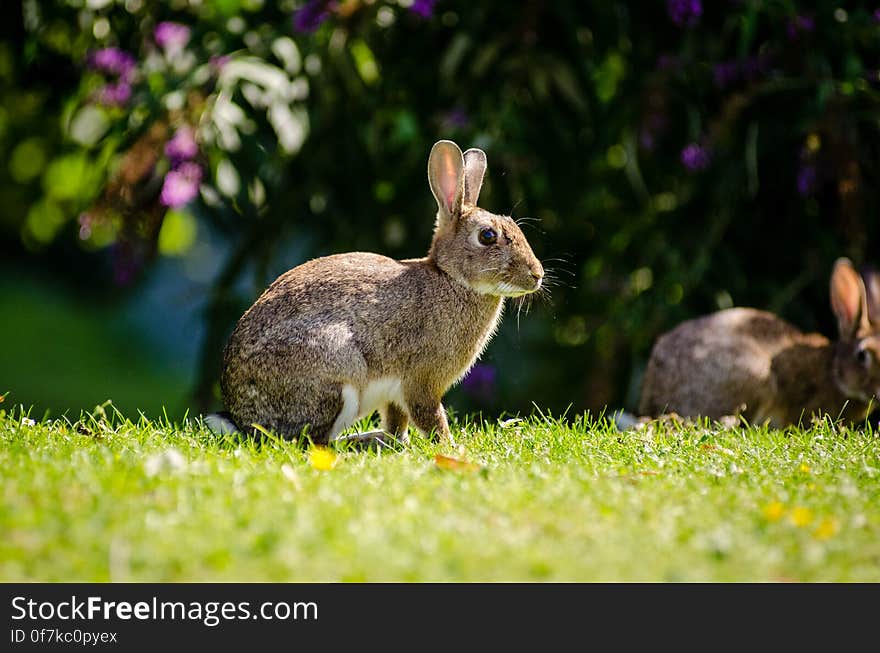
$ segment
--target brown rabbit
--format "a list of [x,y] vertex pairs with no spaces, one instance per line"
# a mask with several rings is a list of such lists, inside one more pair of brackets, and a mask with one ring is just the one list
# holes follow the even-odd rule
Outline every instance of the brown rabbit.
[[384,430],[405,440],[409,421],[422,432],[449,439],[449,429],[441,399],[446,390],[469,371],[496,330],[505,297],[517,297],[540,289],[544,271],[520,229],[510,217],[493,214],[476,206],[486,167],[486,154],[478,149],[462,151],[450,140],[435,143],[428,160],[428,181],[438,204],[435,232],[426,258],[398,261],[373,253],[346,253],[311,260],[281,275],[241,317],[225,348],[221,387],[226,408],[236,426],[245,430],[255,423],[292,438],[305,431],[314,442],[327,443],[358,419],[379,409]]
[[879,316],[876,303],[879,293],[871,286],[874,298],[869,301],[864,282],[848,260],[842,258],[835,263],[830,284],[831,305],[839,324],[840,341],[832,342],[820,334],[805,334],[773,314],[749,308],[733,308],[685,322],[658,339],[651,354],[644,377],[639,411],[643,415],[655,416],[668,412],[691,417],[703,416],[716,419],[726,415],[740,415],[751,423],[767,423],[774,427],[800,423],[802,419],[824,414],[856,421],[864,420],[880,398],[880,329],[874,320]]

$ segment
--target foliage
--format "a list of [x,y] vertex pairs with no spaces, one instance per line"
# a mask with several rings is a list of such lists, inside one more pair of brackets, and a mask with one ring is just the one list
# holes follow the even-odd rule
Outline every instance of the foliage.
[[156,256],[185,256],[207,232],[220,234],[230,247],[206,301],[199,397],[208,404],[224,338],[236,317],[284,266],[331,251],[367,249],[398,257],[423,255],[431,233],[433,208],[425,177],[426,152],[435,139],[448,138],[487,150],[490,168],[483,202],[489,209],[537,219],[528,236],[559,281],[552,303],[507,322],[478,379],[463,388],[456,402],[464,407],[521,409],[531,404],[584,407],[634,403],[640,368],[655,335],[686,317],[736,303],[774,309],[803,327],[832,332],[826,290],[831,261],[841,254],[865,263],[878,224],[880,12],[871,4],[764,0],[712,3],[693,1],[473,3],[462,0],[323,0],[267,2],[263,0],[28,0],[7,7],[11,36],[0,45],[0,148],[9,164],[0,172],[1,228],[36,258],[74,241],[84,250],[75,260],[85,267],[110,270],[107,287],[130,288],[142,280]]
[[879,581],[880,463],[876,432],[820,422],[808,428],[777,431],[723,427],[718,424],[659,424],[649,430],[621,433],[603,419],[533,417],[527,420],[452,424],[458,446],[438,447],[418,437],[404,451],[311,450],[267,437],[260,442],[219,439],[196,424],[122,420],[109,406],[75,421],[29,422],[16,409],[0,416],[0,462],[5,480],[0,489],[0,577],[7,581],[704,581]]

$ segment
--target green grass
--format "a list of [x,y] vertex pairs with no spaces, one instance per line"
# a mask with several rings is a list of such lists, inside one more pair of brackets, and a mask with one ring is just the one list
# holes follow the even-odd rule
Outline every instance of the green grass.
[[[307,449],[270,438],[259,444],[215,436],[192,422],[181,426],[109,417],[26,425],[16,410],[0,415],[0,581],[89,581],[880,581],[880,438],[869,429],[847,429],[826,421],[806,430],[739,429],[707,424],[684,426],[668,424],[637,432],[619,432],[605,420],[533,418],[510,425],[457,423],[455,446],[435,446],[417,437],[405,451],[340,450],[333,470],[314,469]],[[440,469],[434,459],[438,452],[480,464],[482,471]]]

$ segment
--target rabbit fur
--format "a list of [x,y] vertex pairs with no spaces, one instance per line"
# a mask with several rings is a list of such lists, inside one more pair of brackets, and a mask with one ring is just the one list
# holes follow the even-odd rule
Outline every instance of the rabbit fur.
[[831,305],[838,322],[839,340],[832,341],[817,333],[806,334],[775,315],[750,308],[732,308],[685,322],[657,339],[650,356],[643,381],[639,410],[642,415],[655,416],[670,412],[686,417],[706,417],[717,419],[727,415],[740,415],[751,423],[780,427],[825,414],[853,421],[863,421],[880,397],[880,289],[876,273],[866,274],[864,281],[848,259],[840,258],[834,265],[830,285]]
[[379,254],[358,252],[333,255],[311,260],[281,275],[240,318],[224,350],[221,389],[225,406],[234,425],[246,430],[254,423],[293,439],[305,432],[313,442],[327,443],[358,419],[379,410],[384,430],[405,440],[408,425],[444,441],[450,434],[441,396],[472,367],[496,330],[505,300],[539,290],[545,272],[519,227],[509,216],[493,214],[476,206],[486,167],[486,153],[476,148],[463,153],[454,142],[443,140],[434,144],[428,162],[429,185],[438,205],[433,238],[427,257],[397,261]]

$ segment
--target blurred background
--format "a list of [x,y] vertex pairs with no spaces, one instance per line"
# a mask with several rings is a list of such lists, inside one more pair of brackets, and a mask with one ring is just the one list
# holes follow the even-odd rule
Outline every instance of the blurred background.
[[269,0],[29,0],[3,2],[0,32],[0,392],[8,404],[34,405],[32,416],[77,414],[109,399],[128,417],[217,409],[219,362],[225,340],[238,317],[279,273],[312,257],[357,249],[403,258],[426,253],[436,208],[425,178],[428,148],[441,137],[486,150],[490,166],[480,203],[488,210],[529,219],[524,232],[556,279],[550,299],[508,313],[482,361],[445,402],[456,412],[530,412],[534,404],[553,411],[635,407],[643,368],[655,337],[684,319],[737,304],[776,311],[802,328],[834,335],[827,289],[832,260],[844,254],[860,265],[876,261],[880,151],[880,2],[669,1]]

